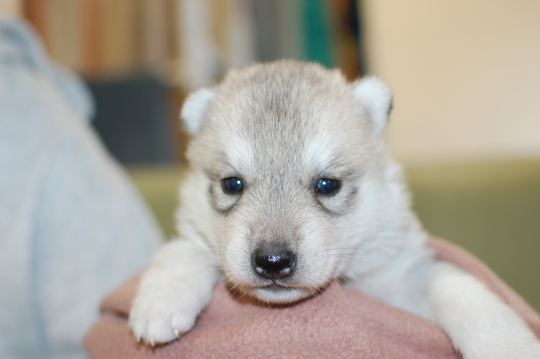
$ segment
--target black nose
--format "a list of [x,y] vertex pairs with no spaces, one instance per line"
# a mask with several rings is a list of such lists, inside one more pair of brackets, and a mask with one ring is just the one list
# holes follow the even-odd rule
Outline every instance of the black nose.
[[295,256],[293,252],[281,245],[264,245],[259,247],[253,252],[252,259],[252,265],[255,271],[262,276],[272,279],[276,279],[285,277],[291,274],[295,267]]

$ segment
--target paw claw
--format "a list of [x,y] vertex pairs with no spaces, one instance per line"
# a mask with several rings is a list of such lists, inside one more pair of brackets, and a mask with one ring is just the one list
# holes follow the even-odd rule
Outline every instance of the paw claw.
[[154,339],[150,339],[150,345],[152,348],[155,347],[155,343]]
[[180,337],[180,334],[178,330],[179,329],[174,329],[173,331],[177,339],[181,338]]

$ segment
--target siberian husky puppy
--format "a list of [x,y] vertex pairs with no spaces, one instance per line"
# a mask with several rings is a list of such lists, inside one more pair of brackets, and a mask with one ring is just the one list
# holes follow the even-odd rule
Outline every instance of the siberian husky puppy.
[[236,290],[269,303],[291,303],[314,295],[335,278],[344,278],[347,283],[385,302],[432,320],[444,329],[464,358],[540,358],[540,343],[521,318],[475,278],[448,263],[436,261],[426,245],[427,237],[410,208],[409,197],[400,168],[388,155],[383,136],[392,102],[392,94],[387,85],[375,76],[348,83],[339,71],[325,69],[319,65],[290,61],[279,61],[231,71],[220,85],[194,92],[183,105],[182,118],[193,137],[187,153],[191,166],[181,190],[181,207],[177,213],[179,238],[168,243],[158,252],[143,276],[128,320],[136,337],[152,345],[173,340],[192,328],[198,315],[211,300],[214,285],[221,276]]

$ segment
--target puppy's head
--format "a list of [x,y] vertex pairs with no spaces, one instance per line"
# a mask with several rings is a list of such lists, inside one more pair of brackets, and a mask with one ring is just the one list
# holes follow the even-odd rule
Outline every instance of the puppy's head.
[[340,72],[327,70],[319,65],[288,61],[260,64],[230,72],[218,87],[196,91],[186,101],[182,113],[186,126],[193,135],[188,154],[193,170],[184,188],[183,209],[180,220],[185,222],[186,231],[195,231],[208,241],[227,280],[238,289],[268,302],[290,302],[312,295],[334,278],[366,272],[374,268],[394,251],[395,243],[389,243],[402,211],[401,189],[393,167],[388,160],[382,137],[391,105],[391,93],[385,83],[374,76],[348,84]]

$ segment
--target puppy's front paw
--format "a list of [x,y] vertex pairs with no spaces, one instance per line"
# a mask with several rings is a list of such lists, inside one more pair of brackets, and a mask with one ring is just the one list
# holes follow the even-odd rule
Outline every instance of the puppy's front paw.
[[133,302],[129,319],[129,324],[135,336],[138,341],[143,340],[152,346],[156,344],[169,342],[178,338],[183,334],[192,328],[198,315],[202,309],[201,303],[194,302],[185,292],[180,291],[178,292],[170,288],[163,288],[150,292],[142,289]]
[[143,339],[145,343],[152,345],[169,342],[178,338],[193,327],[197,317],[203,309],[210,302],[214,281],[205,281],[201,276],[197,282],[194,278],[185,278],[171,277],[157,273],[147,273],[142,280],[137,295],[132,303],[129,320],[129,324],[137,340]]

